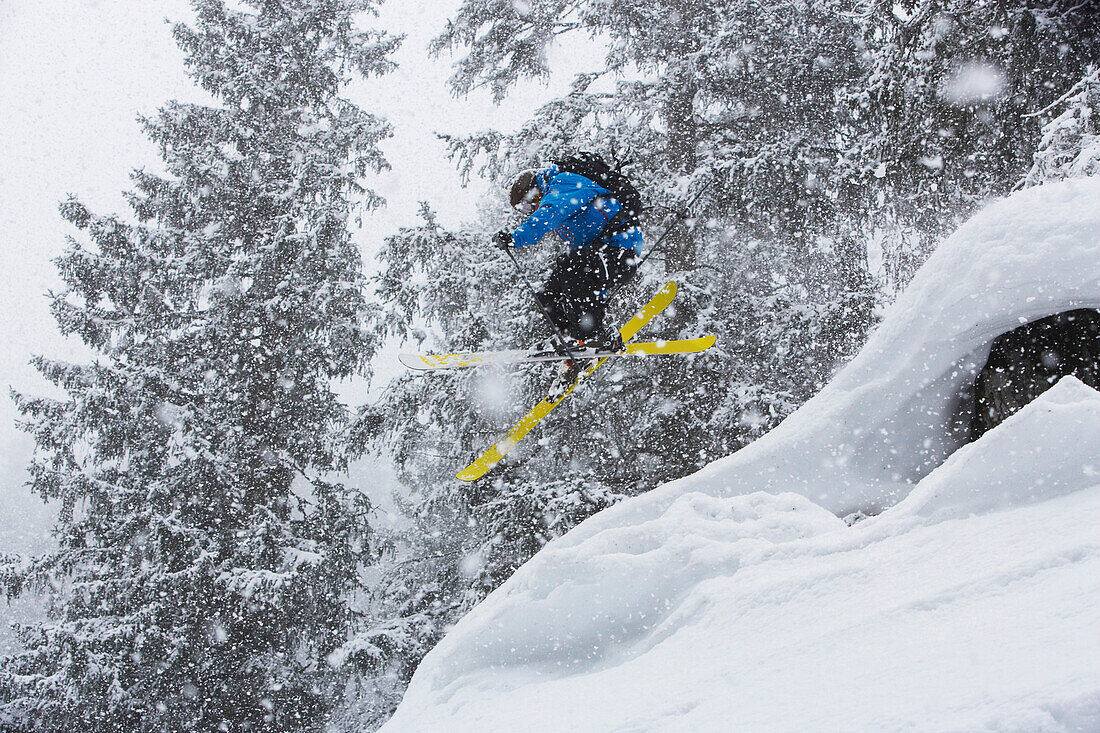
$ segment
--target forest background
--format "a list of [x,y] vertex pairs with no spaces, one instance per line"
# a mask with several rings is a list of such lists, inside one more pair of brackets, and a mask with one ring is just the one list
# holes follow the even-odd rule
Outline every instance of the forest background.
[[[55,515],[20,488],[29,444],[5,429],[4,581],[13,596],[32,586],[48,590],[54,605],[44,624],[32,594],[9,610],[28,619],[23,652],[3,638],[22,676],[0,680],[0,696],[13,720],[83,718],[92,730],[130,720],[192,722],[196,715],[281,729],[384,721],[419,660],[449,627],[545,543],[600,509],[727,455],[772,427],[815,392],[862,344],[881,311],[943,235],[989,197],[1054,178],[1095,173],[1097,32],[1091,4],[989,3],[633,3],[468,0],[425,9],[393,4],[364,26],[408,36],[400,46],[368,34],[377,49],[355,62],[379,76],[333,87],[322,72],[290,100],[312,120],[317,97],[346,112],[330,137],[307,125],[269,143],[277,149],[300,136],[322,157],[355,147],[363,154],[360,227],[348,172],[314,173],[285,195],[303,195],[289,230],[269,234],[282,244],[300,241],[296,226],[316,225],[317,256],[363,295],[311,302],[326,287],[323,268],[294,311],[335,307],[332,334],[318,326],[318,359],[299,365],[292,339],[266,347],[315,378],[316,398],[331,412],[297,414],[317,421],[318,436],[274,436],[269,425],[232,416],[241,390],[259,389],[234,367],[195,414],[181,413],[179,364],[149,360],[137,370],[167,391],[149,394],[117,381],[148,342],[171,344],[187,325],[135,327],[117,307],[148,298],[130,287],[147,273],[66,247],[66,237],[83,228],[100,252],[146,252],[170,282],[180,265],[158,249],[161,235],[89,213],[125,210],[126,170],[144,167],[135,215],[173,232],[187,252],[192,234],[224,274],[177,296],[199,309],[214,302],[232,322],[242,289],[209,221],[238,221],[243,212],[175,201],[198,196],[188,176],[210,172],[209,145],[216,169],[268,165],[270,149],[249,155],[190,136],[180,121],[231,99],[242,111],[221,134],[236,135],[263,117],[220,72],[248,57],[245,47],[216,41],[241,18],[209,1],[190,53],[208,93],[187,82],[168,27],[137,3],[8,5],[0,18],[0,70],[12,94],[0,117],[6,285],[4,375],[22,397],[3,404],[8,425],[18,403],[39,431],[35,489],[83,508],[61,514],[56,552],[42,530]],[[658,327],[662,336],[717,332],[722,344],[704,356],[618,366],[582,395],[514,462],[473,487],[456,484],[452,473],[546,387],[545,370],[423,379],[393,369],[396,344],[447,350],[525,344],[540,335],[539,315],[485,235],[506,221],[500,190],[514,172],[567,149],[593,149],[625,160],[650,204],[649,237],[672,225],[665,250],[621,298],[617,318],[670,276],[683,284],[676,306]],[[135,595],[108,612],[59,579],[76,570],[93,597],[109,588],[173,587],[181,566],[194,575],[206,614],[157,617],[161,641],[197,663],[147,657],[147,606]],[[230,489],[258,481],[236,535],[211,539],[206,519],[179,510],[217,495],[202,471],[233,473]],[[324,24],[373,2],[257,3],[276,22],[263,38],[296,50],[293,21],[307,17],[345,45],[348,26]],[[23,363],[30,354],[86,363],[90,345],[111,367],[100,374],[65,362],[38,362],[47,377],[68,387],[74,403],[35,401],[49,391]],[[246,470],[214,449],[191,419],[204,410],[223,415],[202,430],[241,434],[256,465]],[[288,609],[264,637],[254,579],[266,573],[267,603]],[[199,106],[169,112],[150,128],[158,144],[145,141],[133,114],[151,115],[171,98]],[[279,680],[229,684],[238,653]],[[138,467],[118,458],[159,452],[158,429],[182,450]],[[285,282],[247,291],[257,307],[284,300]],[[73,644],[100,664],[90,682],[71,666]],[[149,668],[174,681],[142,692],[128,684]],[[156,486],[167,503],[133,507],[130,491]],[[98,685],[112,694],[85,709],[68,708]],[[187,5],[160,5],[156,14],[194,23]],[[316,615],[293,616],[311,593],[327,599]],[[70,338],[54,335],[46,289],[60,292],[53,311]],[[709,184],[697,211],[681,217],[682,201]],[[218,362],[230,331],[213,329],[211,359]],[[271,651],[289,638],[301,645],[294,661]],[[104,392],[135,409],[133,420],[100,399]],[[97,443],[104,424],[116,426],[121,444]],[[156,539],[165,522],[179,522],[179,538]],[[265,69],[248,69],[243,83],[269,83]],[[549,264],[545,249],[524,260],[533,271]],[[387,118],[395,136],[386,139],[370,115]],[[34,563],[19,555],[44,551],[51,559]],[[241,256],[263,265],[263,247]],[[83,201],[55,212],[70,192]],[[263,448],[268,439],[285,443],[285,453]],[[180,551],[184,535],[204,548]],[[317,556],[344,563],[318,569]],[[110,560],[87,561],[89,546]],[[248,362],[264,382],[263,360]],[[63,282],[49,260],[61,256]]]

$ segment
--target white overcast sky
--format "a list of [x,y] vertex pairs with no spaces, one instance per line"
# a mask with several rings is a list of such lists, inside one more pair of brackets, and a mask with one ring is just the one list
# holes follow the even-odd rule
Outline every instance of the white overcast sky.
[[[21,487],[30,441],[12,427],[15,412],[6,388],[41,394],[47,387],[26,361],[36,352],[57,358],[82,358],[80,345],[66,342],[57,334],[44,293],[59,284],[51,260],[62,252],[70,229],[57,213],[58,203],[73,192],[98,213],[129,214],[121,193],[130,187],[128,173],[135,167],[159,165],[155,147],[144,138],[135,116],[154,113],[169,98],[200,102],[204,96],[189,83],[166,21],[190,18],[189,3],[177,0],[0,0],[0,321],[0,551],[28,549],[40,533],[43,515]],[[399,71],[379,80],[355,84],[348,91],[354,102],[394,123],[396,136],[383,146],[395,169],[370,184],[390,201],[387,209],[368,218],[357,235],[366,253],[397,227],[416,223],[417,200],[429,199],[446,224],[458,224],[485,187],[476,183],[464,191],[434,132],[460,133],[490,127],[514,127],[542,102],[565,90],[571,71],[595,65],[600,51],[593,43],[577,42],[555,52],[552,59],[563,72],[550,85],[526,84],[502,107],[494,106],[485,93],[455,100],[445,85],[451,59],[428,60],[424,48],[459,4],[459,0],[401,0],[384,5],[377,25],[409,36],[397,58]]]

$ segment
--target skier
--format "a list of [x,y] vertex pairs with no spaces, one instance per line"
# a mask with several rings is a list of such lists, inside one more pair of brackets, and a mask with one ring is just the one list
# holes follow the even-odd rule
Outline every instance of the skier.
[[594,154],[584,153],[537,170],[528,169],[519,174],[510,188],[510,205],[528,218],[512,232],[503,229],[494,236],[494,243],[505,250],[536,244],[553,231],[567,244],[567,250],[558,260],[541,292],[535,295],[566,342],[552,337],[551,347],[582,357],[563,362],[551,394],[556,394],[568,387],[592,360],[583,358],[585,352],[620,351],[625,347],[617,330],[602,324],[610,291],[634,277],[643,244],[637,217],[641,210],[640,197],[632,185]]

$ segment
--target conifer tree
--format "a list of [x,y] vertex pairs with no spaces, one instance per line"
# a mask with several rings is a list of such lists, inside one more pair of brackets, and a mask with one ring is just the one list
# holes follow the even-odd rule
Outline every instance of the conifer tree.
[[[631,173],[644,184],[651,226],[657,228],[653,215],[682,204],[685,194],[713,174],[718,179],[699,207],[708,217],[738,229],[743,238],[779,239],[812,255],[820,235],[836,237],[850,195],[840,136],[843,122],[835,101],[862,77],[860,27],[851,19],[851,6],[832,0],[762,4],[737,0],[699,3],[676,0],[606,3],[538,0],[520,5],[489,0],[467,0],[433,48],[463,51],[451,83],[459,94],[486,85],[500,99],[520,76],[546,76],[549,45],[562,33],[587,33],[606,41],[608,51],[602,67],[576,76],[571,93],[544,106],[516,135],[492,131],[462,138],[447,137],[462,171],[468,174],[482,161],[482,171],[495,178],[511,174],[517,167],[573,149],[593,149],[633,163]],[[698,231],[670,252],[670,270],[689,269],[705,237]]]
[[91,364],[67,364],[39,357],[39,370],[68,393],[64,399],[16,396],[37,446],[31,469],[31,489],[60,506],[56,551],[29,562],[7,564],[3,575],[9,594],[34,586],[50,589],[49,620],[20,630],[25,650],[2,662],[0,704],[10,725],[37,730],[317,730],[342,690],[342,672],[328,662],[355,622],[347,599],[371,544],[363,495],[328,478],[348,460],[339,440],[346,413],[330,384],[360,367],[371,353],[358,251],[346,227],[357,200],[368,210],[382,201],[358,181],[387,165],[377,146],[389,126],[339,96],[348,73],[384,73],[398,39],[356,28],[355,16],[373,11],[375,0],[255,0],[242,10],[218,0],[195,0],[196,26],[173,26],[191,77],[214,98],[212,105],[169,104],[143,125],[163,156],[166,173],[134,172],[133,219],[95,215],[74,198],[61,205],[62,215],[83,234],[57,262],[66,288],[52,298],[53,311],[62,333],[79,337],[98,355]]
[[1086,74],[1064,97],[1041,112],[1048,114],[1062,107],[1062,111],[1047,122],[1042,129],[1042,137],[1031,168],[1021,183],[1029,187],[1046,182],[1070,178],[1100,175],[1100,66],[1093,66]]
[[864,207],[875,226],[889,235],[886,263],[892,287],[900,290],[941,237],[951,232],[987,198],[1007,194],[1028,171],[1042,136],[1040,111],[1064,96],[1084,75],[1088,66],[1100,62],[1100,18],[1093,3],[1065,3],[1055,0],[1024,2],[984,2],[973,0],[878,0],[868,4],[863,24],[870,67],[865,85],[847,100],[853,123],[852,156],[863,175],[860,191],[869,199]]

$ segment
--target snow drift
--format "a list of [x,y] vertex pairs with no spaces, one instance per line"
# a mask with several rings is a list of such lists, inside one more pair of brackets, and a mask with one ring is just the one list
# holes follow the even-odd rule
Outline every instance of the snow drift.
[[[761,440],[697,473],[606,510],[550,544],[457,625],[422,663],[387,731],[580,730],[1039,730],[1100,729],[1100,636],[1095,623],[1100,587],[1100,394],[1070,376],[972,444],[964,445],[969,421],[967,391],[994,338],[1018,325],[1065,310],[1100,306],[1100,180],[1085,179],[1030,189],[990,205],[939,247],[862,351],[822,392]],[[884,509],[850,528],[838,515]]]

